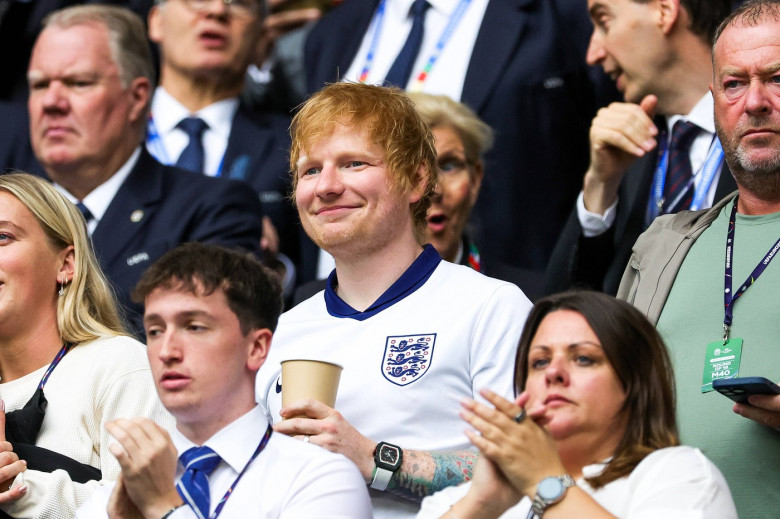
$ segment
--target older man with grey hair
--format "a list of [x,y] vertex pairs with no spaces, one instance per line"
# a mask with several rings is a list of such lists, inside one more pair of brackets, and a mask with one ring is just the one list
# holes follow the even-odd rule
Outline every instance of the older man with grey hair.
[[86,4],[58,11],[49,16],[35,45],[28,70],[30,135],[33,151],[48,176],[64,194],[82,210],[102,267],[113,284],[120,302],[127,312],[128,324],[133,333],[141,335],[140,306],[130,301],[129,292],[149,264],[179,243],[201,241],[256,250],[262,236],[261,207],[257,198],[248,187],[239,182],[208,178],[160,164],[142,147],[154,78],[152,60],[142,20],[125,8]]

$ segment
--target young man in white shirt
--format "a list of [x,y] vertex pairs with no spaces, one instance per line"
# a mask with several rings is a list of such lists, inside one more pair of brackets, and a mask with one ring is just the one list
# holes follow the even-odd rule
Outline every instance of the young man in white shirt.
[[[109,517],[164,517],[172,519],[222,517],[331,517],[363,519],[372,515],[361,475],[347,459],[314,446],[304,445],[273,431],[264,414],[254,401],[256,372],[265,360],[281,307],[279,283],[253,257],[216,246],[188,243],[166,254],[145,273],[134,295],[144,302],[149,358],[157,390],[165,407],[176,417],[176,429],[171,435],[147,419],[117,420],[106,427],[119,443],[111,447],[123,470],[116,485],[97,494],[76,514],[79,518],[103,516],[107,501]],[[211,460],[210,466],[201,466],[203,460]]]

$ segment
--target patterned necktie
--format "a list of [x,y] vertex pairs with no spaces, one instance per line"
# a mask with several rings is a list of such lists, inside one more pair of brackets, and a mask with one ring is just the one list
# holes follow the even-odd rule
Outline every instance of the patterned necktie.
[[79,210],[83,216],[86,223],[89,223],[94,217],[94,216],[91,212],[83,203],[83,202],[80,201],[76,203],[76,206]]
[[199,519],[205,519],[209,518],[210,498],[208,477],[222,459],[210,448],[204,446],[191,448],[180,455],[179,459],[185,469],[180,479],[176,484],[176,488],[180,496],[192,509]]
[[679,120],[673,126],[669,149],[669,159],[664,190],[664,199],[666,204],[670,203],[687,190],[681,201],[673,208],[674,212],[689,208],[693,197],[693,190],[689,185],[693,175],[690,160],[690,147],[699,132],[700,128],[694,124],[686,121]]
[[393,63],[385,79],[385,83],[403,88],[407,85],[423,39],[425,15],[427,10],[430,6],[426,0],[416,0],[412,6],[411,11],[413,18],[413,23],[406,42]]
[[204,149],[201,137],[203,132],[208,126],[202,119],[195,117],[189,117],[182,120],[177,126],[185,132],[189,138],[189,142],[180,155],[176,162],[175,166],[180,168],[199,173],[203,173],[204,163]]

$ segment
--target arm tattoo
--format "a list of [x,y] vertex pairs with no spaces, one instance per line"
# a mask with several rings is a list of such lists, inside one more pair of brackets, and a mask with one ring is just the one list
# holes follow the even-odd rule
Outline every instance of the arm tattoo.
[[418,502],[423,498],[446,487],[456,485],[471,479],[478,453],[470,451],[462,451],[446,453],[432,453],[420,451],[405,451],[403,467],[393,475],[386,491],[399,496]]

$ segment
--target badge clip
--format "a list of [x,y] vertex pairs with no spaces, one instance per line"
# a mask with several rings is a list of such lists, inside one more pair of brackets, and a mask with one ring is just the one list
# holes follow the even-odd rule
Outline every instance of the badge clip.
[[724,330],[723,341],[723,345],[725,346],[729,339],[730,327],[728,324],[724,323],[723,326]]

